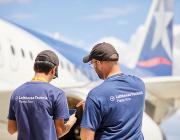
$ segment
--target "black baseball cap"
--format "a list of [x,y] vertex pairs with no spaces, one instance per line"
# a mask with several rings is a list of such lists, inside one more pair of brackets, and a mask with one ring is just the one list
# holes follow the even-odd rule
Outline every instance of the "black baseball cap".
[[[53,51],[49,50],[45,50],[41,52],[40,52],[37,56],[35,60],[35,63],[44,63],[49,65],[53,67],[56,66],[58,67],[59,65],[59,58],[58,57]],[[58,77],[58,69],[56,69],[56,71],[55,76]]]
[[118,61],[119,57],[119,55],[115,49],[111,44],[104,42],[102,43],[96,44],[91,51],[89,55],[88,55],[83,58],[83,62],[86,63],[92,60],[93,59],[95,59],[101,61]]

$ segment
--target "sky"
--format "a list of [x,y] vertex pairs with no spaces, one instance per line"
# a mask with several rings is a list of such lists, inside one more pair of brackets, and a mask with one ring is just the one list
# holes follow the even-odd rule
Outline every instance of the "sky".
[[[125,42],[128,42],[132,34],[135,33],[138,27],[143,24],[146,19],[149,10],[152,2],[152,0],[101,0],[62,0],[52,0],[54,1],[46,0],[47,1],[41,0],[0,0],[0,17],[14,22],[34,30],[44,33],[54,35],[61,38],[66,41],[76,46],[83,47],[88,47],[98,40],[105,37],[109,37],[113,36]],[[180,24],[180,0],[175,0],[175,8],[174,6],[175,13],[174,24]]]

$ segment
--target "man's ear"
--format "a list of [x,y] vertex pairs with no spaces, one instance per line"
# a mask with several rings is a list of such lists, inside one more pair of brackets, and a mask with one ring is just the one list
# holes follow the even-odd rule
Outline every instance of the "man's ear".
[[56,66],[52,68],[49,73],[52,75],[55,75]]
[[55,75],[57,66],[55,66],[54,68],[53,66],[52,73],[54,75]]

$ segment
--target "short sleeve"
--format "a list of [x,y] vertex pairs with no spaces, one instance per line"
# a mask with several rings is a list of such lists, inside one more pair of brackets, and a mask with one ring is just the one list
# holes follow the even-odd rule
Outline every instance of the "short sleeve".
[[54,114],[53,112],[54,116],[53,114],[54,121],[56,119],[68,119],[69,117],[69,113],[67,99],[64,93],[60,93],[57,97],[57,98],[54,104]]
[[80,127],[81,125],[81,128],[88,128],[94,131],[96,131],[99,127],[101,123],[102,119],[100,111],[100,105],[99,105],[97,100],[93,98],[89,97],[87,97],[85,104],[85,106],[82,119],[81,123]]
[[14,106],[14,101],[13,96],[11,96],[9,108],[9,113],[7,118],[10,120],[16,120]]

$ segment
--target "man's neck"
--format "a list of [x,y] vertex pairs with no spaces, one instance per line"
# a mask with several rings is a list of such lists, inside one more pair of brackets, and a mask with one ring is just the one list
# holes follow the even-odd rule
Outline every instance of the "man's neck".
[[120,66],[116,66],[113,68],[112,69],[107,76],[106,80],[109,76],[110,77],[114,75],[122,73],[121,72],[120,68],[118,67]]
[[43,73],[36,73],[33,79],[31,80],[33,81],[37,81],[46,82],[50,82],[49,76]]

